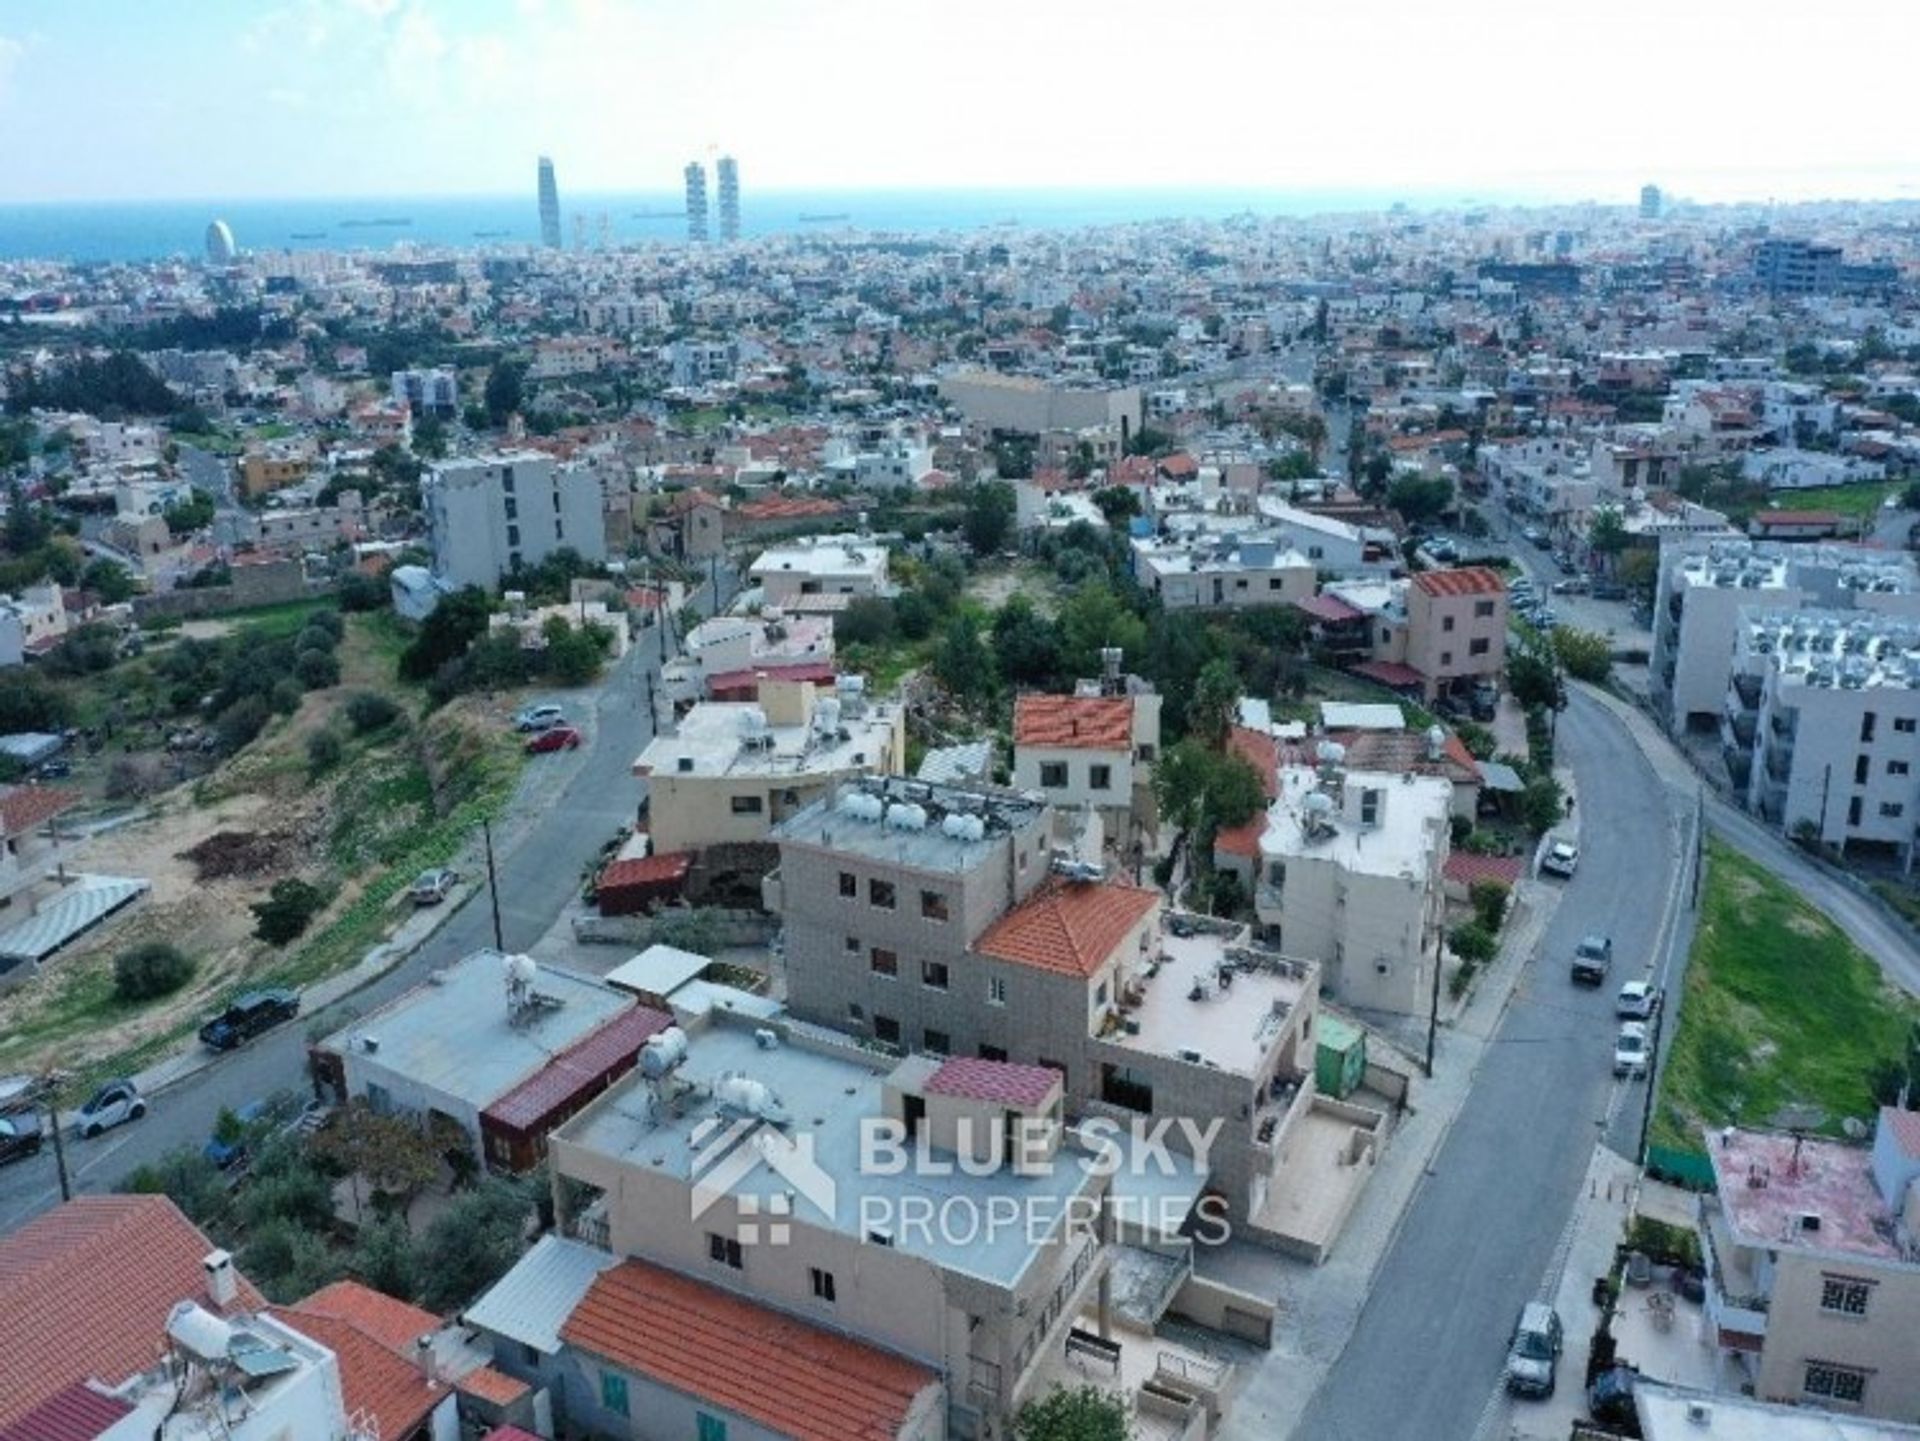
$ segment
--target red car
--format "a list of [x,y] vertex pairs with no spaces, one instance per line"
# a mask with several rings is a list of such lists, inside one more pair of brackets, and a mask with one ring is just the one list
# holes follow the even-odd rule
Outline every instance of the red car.
[[525,747],[528,754],[538,754],[576,748],[581,744],[581,732],[570,726],[560,725],[539,733],[528,740]]

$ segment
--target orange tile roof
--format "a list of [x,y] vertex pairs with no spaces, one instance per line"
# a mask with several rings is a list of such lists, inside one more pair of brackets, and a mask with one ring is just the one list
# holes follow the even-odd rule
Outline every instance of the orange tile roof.
[[71,788],[37,785],[16,786],[0,794],[0,835],[13,836],[25,835],[79,803],[83,797],[80,792]]
[[1465,567],[1461,568],[1419,572],[1412,577],[1413,583],[1430,596],[1454,596],[1476,594],[1506,595],[1505,584],[1498,572],[1486,567]]
[[1001,917],[975,942],[974,949],[981,954],[1069,976],[1091,977],[1107,960],[1128,932],[1160,905],[1159,892],[1119,883],[1048,882],[1026,901]]
[[378,1441],[400,1441],[420,1425],[448,1392],[428,1381],[416,1365],[403,1359],[356,1325],[321,1312],[292,1306],[276,1309],[272,1314],[296,1330],[332,1350],[338,1359],[345,1406],[350,1413],[361,1411],[373,1420]]
[[[0,1387],[0,1425],[6,1425],[76,1381],[92,1378],[116,1385],[154,1363],[162,1353],[163,1329],[172,1307],[183,1299],[205,1300],[204,1257],[216,1247],[166,1197],[148,1195],[81,1196],[32,1220],[0,1241],[0,1356],[5,1358],[6,1385]],[[264,1303],[252,1284],[240,1278],[239,1308],[253,1310]]]
[[1016,699],[1015,722],[1016,745],[1130,751],[1132,742],[1132,701],[1124,697],[1083,697],[1032,695]]
[[351,1280],[341,1280],[314,1292],[298,1303],[303,1311],[329,1317],[351,1324],[398,1355],[411,1356],[417,1338],[440,1330],[441,1320],[432,1313]]
[[498,1407],[510,1406],[530,1389],[526,1383],[488,1366],[482,1366],[457,1378],[454,1383],[457,1390]]
[[937,1381],[932,1371],[883,1351],[647,1263],[630,1259],[600,1275],[560,1332],[568,1344],[799,1441],[892,1441],[918,1395]]

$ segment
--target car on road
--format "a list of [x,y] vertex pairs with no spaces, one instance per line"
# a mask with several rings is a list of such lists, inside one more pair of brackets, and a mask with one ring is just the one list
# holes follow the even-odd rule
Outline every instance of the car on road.
[[459,882],[459,873],[451,868],[439,867],[422,872],[410,888],[409,895],[416,906],[425,906],[438,904],[445,900]]
[[1585,579],[1578,576],[1556,580],[1551,587],[1551,591],[1556,594],[1579,595],[1588,593],[1592,585]]
[[232,1111],[230,1119],[224,1112],[202,1150],[204,1158],[222,1171],[230,1169],[248,1158],[254,1140],[276,1119],[272,1103],[267,1100],[254,1100]]
[[243,994],[230,1003],[227,1008],[200,1028],[199,1037],[204,1044],[216,1050],[227,1050],[239,1046],[298,1014],[300,1001],[297,993],[282,987]]
[[565,720],[564,708],[557,704],[548,703],[523,708],[514,718],[515,729],[522,733],[543,732]]
[[525,748],[528,754],[542,754],[577,748],[581,742],[580,732],[572,726],[559,725],[537,733],[528,740]]
[[123,1078],[110,1081],[101,1086],[79,1110],[76,1116],[75,1129],[82,1138],[92,1138],[120,1124],[141,1119],[147,1113],[147,1103],[132,1080]]
[[1540,872],[1569,879],[1575,874],[1579,859],[1579,848],[1574,842],[1566,840],[1556,840],[1549,847],[1540,864]]
[[1610,966],[1612,942],[1610,937],[1594,934],[1583,937],[1576,945],[1570,968],[1573,983],[1597,986],[1603,982]]
[[1563,1347],[1563,1327],[1556,1310],[1545,1303],[1533,1302],[1523,1307],[1510,1339],[1505,1369],[1505,1386],[1510,1393],[1544,1398],[1552,1396],[1555,1390],[1557,1363]]
[[7,1117],[0,1117],[0,1164],[38,1154],[43,1144],[43,1136],[36,1116],[26,1113],[17,1113]]
[[1616,1000],[1616,1017],[1623,1019],[1644,1021],[1650,1019],[1659,1002],[1659,991],[1650,981],[1635,980],[1623,983]]
[[1649,1056],[1648,1029],[1645,1023],[1638,1021],[1628,1021],[1621,1024],[1614,1048],[1613,1073],[1616,1077],[1636,1077],[1646,1075]]
[[1546,533],[1540,526],[1527,526],[1522,532],[1523,538],[1532,545],[1539,546],[1545,546],[1549,540]]
[[1594,584],[1591,593],[1596,600],[1618,601],[1628,599],[1627,587],[1616,582],[1601,581]]

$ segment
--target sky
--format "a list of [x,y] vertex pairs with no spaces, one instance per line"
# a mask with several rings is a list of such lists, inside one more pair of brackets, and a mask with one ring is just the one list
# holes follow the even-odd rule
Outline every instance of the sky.
[[1920,44],[1920,2],[1902,0],[1622,0],[1577,5],[1560,0],[619,0],[0,0],[0,202],[498,194],[532,189],[536,155],[553,155],[563,193],[673,191],[686,160],[736,154],[744,189],[821,190],[989,188],[1473,192],[1512,198],[1628,200],[1644,180],[1699,200],[1920,198],[1920,165],[1904,68]]

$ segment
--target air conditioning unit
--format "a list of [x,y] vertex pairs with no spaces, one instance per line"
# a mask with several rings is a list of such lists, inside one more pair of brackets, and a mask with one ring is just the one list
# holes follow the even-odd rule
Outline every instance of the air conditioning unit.
[[1688,1404],[1686,1413],[1689,1423],[1702,1427],[1711,1427],[1712,1409],[1709,1404],[1699,1401],[1693,1401]]

